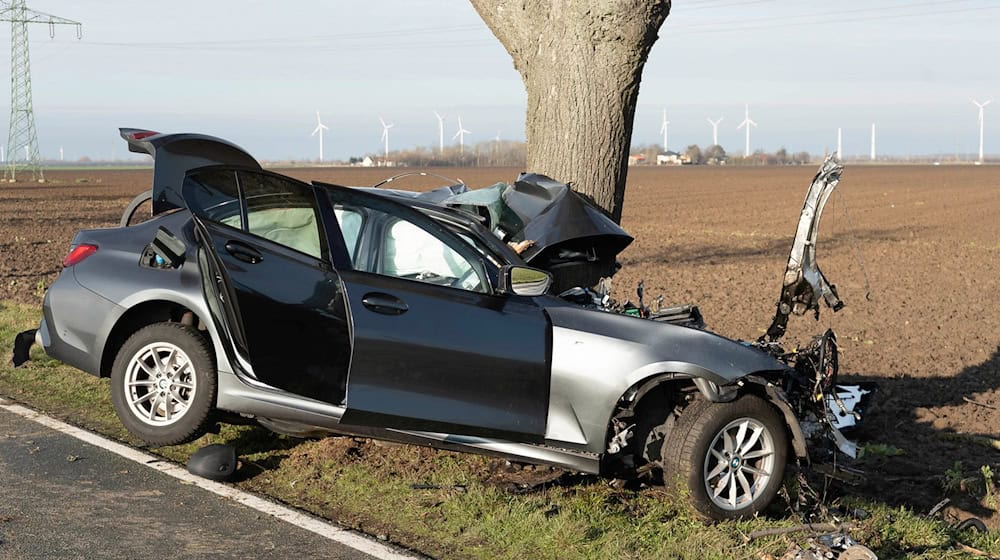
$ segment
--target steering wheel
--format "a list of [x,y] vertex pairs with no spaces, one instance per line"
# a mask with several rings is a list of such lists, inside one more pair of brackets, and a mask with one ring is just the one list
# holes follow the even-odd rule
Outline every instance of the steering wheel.
[[464,289],[473,289],[478,287],[479,282],[474,286],[466,287],[466,282],[476,275],[475,268],[471,267],[463,274],[453,282],[452,281],[451,286]]

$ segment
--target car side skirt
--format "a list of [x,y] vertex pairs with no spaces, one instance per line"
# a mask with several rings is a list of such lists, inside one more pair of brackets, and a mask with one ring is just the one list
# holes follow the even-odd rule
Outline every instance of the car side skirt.
[[557,447],[559,442],[543,445],[519,443],[498,439],[440,433],[389,429],[341,424],[345,408],[295,395],[241,378],[234,374],[220,372],[217,408],[249,416],[262,417],[264,425],[297,425],[304,432],[324,432],[373,438],[402,443],[420,445],[447,450],[495,456],[524,462],[557,466],[575,471],[596,474],[600,473],[600,458],[598,454],[583,452]]

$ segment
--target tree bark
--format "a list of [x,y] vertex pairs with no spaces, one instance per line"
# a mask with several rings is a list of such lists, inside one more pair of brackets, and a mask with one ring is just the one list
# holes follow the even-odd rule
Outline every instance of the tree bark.
[[635,109],[642,71],[659,29],[670,12],[671,0],[471,0],[474,7],[511,56],[527,90],[526,133],[529,171],[545,174],[559,181],[572,183],[576,191],[589,197],[620,223]]

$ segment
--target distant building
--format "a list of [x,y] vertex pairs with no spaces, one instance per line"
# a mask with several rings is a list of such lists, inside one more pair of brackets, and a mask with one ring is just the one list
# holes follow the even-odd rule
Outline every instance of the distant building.
[[375,163],[373,159],[369,156],[365,156],[363,160],[360,162],[360,166],[365,167],[371,167],[375,165]]
[[645,155],[640,153],[641,154],[630,155],[628,158],[628,165],[631,166],[637,165],[641,165],[646,163],[646,159]]
[[667,151],[657,155],[656,160],[656,165],[678,165],[682,164],[682,157],[679,153],[672,151]]

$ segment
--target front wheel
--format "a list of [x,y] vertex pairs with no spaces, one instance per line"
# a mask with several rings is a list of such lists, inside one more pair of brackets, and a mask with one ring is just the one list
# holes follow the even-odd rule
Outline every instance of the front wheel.
[[683,410],[674,427],[665,439],[662,451],[665,481],[675,483],[681,491],[688,494],[692,505],[698,513],[710,519],[719,520],[750,517],[768,506],[776,495],[782,483],[787,454],[788,440],[784,425],[776,410],[760,397],[747,395],[728,403],[715,403],[699,399]]
[[131,433],[153,446],[173,445],[192,441],[206,432],[216,395],[216,373],[208,341],[192,328],[178,323],[157,323],[143,328],[132,335],[119,350],[114,363],[111,376],[113,406],[121,421]]

